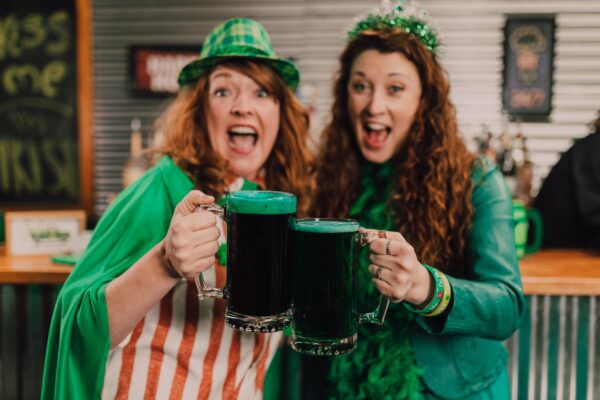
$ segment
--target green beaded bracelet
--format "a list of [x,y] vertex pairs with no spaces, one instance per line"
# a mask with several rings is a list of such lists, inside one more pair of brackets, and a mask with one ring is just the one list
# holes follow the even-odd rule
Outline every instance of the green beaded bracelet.
[[431,312],[438,306],[441,301],[443,296],[444,286],[442,279],[438,270],[426,264],[422,264],[430,273],[434,281],[435,286],[435,290],[433,296],[431,300],[427,305],[422,308],[416,307],[406,302],[402,302],[406,308],[413,313],[418,314],[427,314]]

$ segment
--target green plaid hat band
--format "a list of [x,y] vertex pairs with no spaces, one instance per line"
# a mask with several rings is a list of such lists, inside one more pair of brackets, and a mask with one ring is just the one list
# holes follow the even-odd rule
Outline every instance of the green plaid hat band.
[[223,23],[216,27],[209,33],[204,42],[201,50],[199,59],[193,61],[184,67],[180,73],[178,80],[180,87],[195,82],[206,69],[226,59],[247,58],[261,60],[271,65],[293,92],[299,83],[299,72],[294,63],[289,60],[277,57],[266,30],[256,21],[245,18],[234,18]]

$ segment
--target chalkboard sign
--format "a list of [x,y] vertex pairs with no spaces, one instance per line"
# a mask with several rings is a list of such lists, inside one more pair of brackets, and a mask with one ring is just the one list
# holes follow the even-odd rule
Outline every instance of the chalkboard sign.
[[90,66],[89,5],[87,1],[73,0],[38,1],[34,0],[1,0],[0,5],[0,203],[3,207],[30,208],[55,208],[79,206],[89,210],[91,195],[90,162],[91,123],[90,112],[91,93]]

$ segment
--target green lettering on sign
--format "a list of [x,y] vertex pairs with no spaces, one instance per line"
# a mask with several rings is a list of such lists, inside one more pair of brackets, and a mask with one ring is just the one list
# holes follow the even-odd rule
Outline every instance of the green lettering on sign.
[[0,60],[4,59],[9,56],[13,58],[19,57],[22,53],[21,49],[19,47],[19,20],[12,14],[0,20]]
[[27,88],[31,88],[31,92],[40,92],[41,88],[40,75],[37,67],[31,64],[25,64],[21,66],[17,65],[12,65],[6,68],[3,75],[3,79],[2,79],[5,91],[10,95],[17,95],[20,91],[20,89]]
[[13,193],[19,195],[38,195],[42,194],[55,195],[61,195],[75,199],[78,195],[78,170],[77,145],[67,138],[48,138],[41,141],[23,141],[15,139],[0,139],[0,193]]
[[56,38],[56,40],[51,41],[47,44],[46,49],[48,55],[53,56],[61,55],[67,52],[71,45],[71,39],[69,29],[70,21],[70,17],[67,11],[62,10],[54,13],[49,17],[48,22],[50,32],[54,34]]
[[[58,142],[47,140],[42,143],[42,153],[44,154],[46,163],[56,180],[46,188],[50,194],[67,193],[70,197],[77,196],[78,187],[77,180],[77,159],[76,148],[74,144],[67,140],[61,140]],[[57,152],[59,157],[54,156]]]
[[33,49],[42,45],[47,37],[47,31],[44,26],[44,19],[42,15],[38,14],[28,14],[23,20],[23,30],[24,36],[22,40],[22,46],[27,49]]
[[14,140],[12,143],[12,163],[14,170],[14,192],[20,195],[25,193],[38,194],[42,192],[42,173],[38,149],[31,143],[25,143]]

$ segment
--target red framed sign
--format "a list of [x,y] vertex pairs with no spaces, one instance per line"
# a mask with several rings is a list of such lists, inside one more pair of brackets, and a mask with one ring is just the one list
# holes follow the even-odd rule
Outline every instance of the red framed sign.
[[196,45],[160,45],[154,46],[136,45],[130,47],[131,91],[134,95],[143,96],[168,96],[176,93],[178,89],[177,78],[182,68],[191,61],[199,57],[200,46]]

